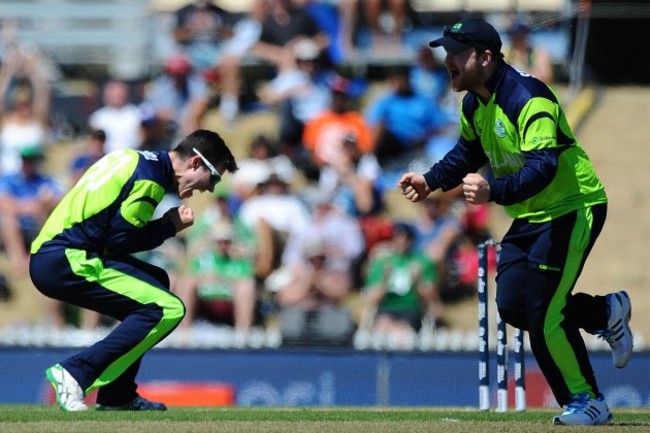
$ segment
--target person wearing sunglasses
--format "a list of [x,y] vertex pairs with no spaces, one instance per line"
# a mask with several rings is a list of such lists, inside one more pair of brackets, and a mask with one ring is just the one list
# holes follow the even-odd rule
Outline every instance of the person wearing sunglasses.
[[[557,401],[566,410],[552,420],[555,424],[594,425],[608,423],[612,415],[599,389],[580,330],[603,337],[611,347],[615,367],[623,368],[632,356],[633,340],[630,328],[631,306],[629,295],[623,291],[600,296],[572,292],[588,256],[605,222],[608,197],[587,155],[574,136],[558,99],[553,90],[537,78],[513,68],[502,59],[500,34],[487,21],[477,18],[466,18],[444,29],[442,37],[430,42],[430,47],[442,47],[446,50],[445,65],[450,75],[453,91],[466,92],[461,105],[460,136],[455,147],[426,173],[405,173],[397,183],[404,196],[414,203],[422,200],[440,187],[444,192],[460,186],[467,202],[477,204],[492,202],[502,205],[514,221],[502,240],[497,269],[497,306],[499,314],[506,323],[528,331],[532,352]],[[488,175],[482,168],[487,164],[492,172]]]
[[176,191],[180,199],[188,199],[195,191],[211,193],[226,172],[234,173],[238,168],[235,159],[219,134],[208,130],[197,130],[186,136],[172,151],[152,151],[120,150],[109,153],[89,168],[54,209],[31,246],[30,275],[35,287],[46,296],[106,315],[122,322],[102,340],[47,369],[46,376],[54,388],[58,403],[64,411],[83,411],[89,409],[83,398],[97,388],[97,410],[166,410],[165,405],[147,400],[138,395],[135,380],[143,355],[173,331],[185,316],[185,307],[180,299],[169,291],[170,280],[165,270],[135,258],[131,254],[153,249],[194,223],[193,210],[185,205],[170,208],[159,218],[153,219],[154,212],[167,191]]

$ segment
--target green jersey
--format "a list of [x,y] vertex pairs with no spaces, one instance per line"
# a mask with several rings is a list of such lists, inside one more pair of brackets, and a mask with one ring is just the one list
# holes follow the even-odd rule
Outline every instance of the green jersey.
[[474,93],[468,92],[463,99],[459,141],[453,150],[424,176],[428,184],[433,189],[440,187],[447,191],[460,184],[465,174],[478,171],[485,163],[489,163],[495,176],[490,182],[491,200],[503,205],[512,218],[524,218],[531,222],[544,222],[578,209],[607,201],[606,193],[587,155],[574,136],[556,95],[549,87],[536,78],[503,64],[485,84],[491,94],[489,101],[483,101]]
[[171,160],[166,152],[122,150],[109,153],[88,169],[73,188],[68,192],[48,218],[31,247],[31,254],[65,248],[74,248],[104,254],[126,254],[153,249],[175,234],[175,228],[172,222],[164,222],[160,219],[151,220],[155,210],[165,194],[173,186],[174,176]]

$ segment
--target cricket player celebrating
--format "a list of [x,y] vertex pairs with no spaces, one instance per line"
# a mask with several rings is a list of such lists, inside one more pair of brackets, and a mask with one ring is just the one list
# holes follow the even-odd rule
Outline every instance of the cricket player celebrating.
[[180,199],[190,198],[194,191],[212,191],[224,173],[237,171],[236,160],[218,133],[199,129],[186,137],[171,151],[146,151],[124,150],[111,152],[90,167],[54,210],[31,246],[30,275],[35,287],[46,296],[107,315],[121,322],[103,340],[47,369],[46,376],[53,386],[60,406],[65,411],[83,411],[88,409],[83,397],[97,388],[97,410],[166,410],[165,404],[148,401],[138,395],[135,380],[143,355],[175,329],[185,315],[185,308],[181,300],[169,290],[170,282],[165,270],[134,258],[131,253],[152,249],[194,223],[193,209],[183,205],[169,209],[161,218],[153,220],[154,211],[167,191],[177,191]]
[[[607,423],[612,417],[604,397],[599,390],[580,329],[602,336],[611,345],[614,366],[624,368],[632,354],[633,340],[630,328],[631,302],[624,290],[604,296],[593,296],[572,291],[606,219],[607,195],[591,163],[572,132],[555,93],[541,81],[506,64],[503,59],[500,36],[493,26],[481,19],[466,18],[445,29],[442,37],[431,42],[431,47],[443,47],[446,51],[445,65],[450,75],[452,88],[458,92],[468,91],[462,102],[459,140],[454,148],[425,174],[405,173],[398,182],[403,195],[412,202],[419,202],[438,187],[446,191],[461,185],[466,201],[476,204],[492,201],[503,206],[514,221],[501,242],[501,252],[497,269],[497,309],[503,320],[514,327],[528,331],[533,353],[559,404],[565,407],[564,412],[553,419],[555,424],[594,425]],[[488,163],[494,176],[485,177],[477,172]]]

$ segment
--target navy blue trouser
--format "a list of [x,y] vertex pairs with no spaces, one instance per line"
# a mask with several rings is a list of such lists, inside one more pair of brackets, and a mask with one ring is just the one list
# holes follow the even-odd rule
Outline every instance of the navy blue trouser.
[[595,396],[600,394],[584,342],[579,330],[583,329],[592,334],[607,327],[608,310],[606,297],[572,292],[586,260],[606,220],[606,203],[572,212],[548,222],[540,223],[531,223],[525,220],[515,220],[501,242],[501,250],[497,270],[497,305],[499,313],[506,323],[528,331],[532,350],[538,364],[560,405],[567,404],[572,395],[587,392]]
[[116,257],[104,257],[82,250],[69,248],[31,255],[30,275],[37,289],[46,296],[101,313],[114,318],[121,322],[108,336],[60,363],[75,378],[86,394],[99,387],[97,403],[109,406],[117,406],[127,404],[137,396],[135,379],[143,355],[172,331],[184,317],[185,309],[181,300],[169,291],[169,278],[164,270],[127,255]]

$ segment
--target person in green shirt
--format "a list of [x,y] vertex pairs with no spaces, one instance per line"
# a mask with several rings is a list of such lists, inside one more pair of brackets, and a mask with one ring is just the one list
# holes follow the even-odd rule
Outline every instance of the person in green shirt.
[[414,248],[415,230],[410,224],[398,223],[394,226],[392,239],[385,248],[376,251],[369,261],[364,293],[365,304],[362,312],[361,325],[369,328],[373,335],[387,337],[393,346],[401,347],[409,342],[409,336],[420,330],[424,317],[428,315],[434,318],[440,314],[441,306],[439,301],[438,284],[438,276],[435,264],[422,252]]
[[221,220],[206,233],[207,241],[195,248],[190,259],[190,274],[188,283],[179,294],[184,301],[187,309],[185,324],[189,325],[196,320],[203,319],[210,322],[223,323],[234,327],[237,337],[241,337],[245,343],[255,320],[256,292],[253,257],[237,237],[235,228],[233,223]]
[[170,208],[159,218],[153,218],[154,212],[167,192],[176,191],[179,199],[188,199],[196,192],[212,191],[225,173],[236,171],[238,167],[232,153],[218,134],[208,130],[197,130],[187,136],[171,151],[150,151],[120,150],[109,153],[89,168],[58,204],[31,245],[30,276],[36,288],[46,296],[109,316],[122,322],[103,339],[47,369],[45,374],[55,390],[58,404],[65,411],[88,411],[84,397],[97,388],[97,410],[166,410],[165,404],[148,401],[138,395],[135,379],[143,356],[176,328],[185,315],[185,307],[180,299],[170,291],[170,279],[165,270],[133,257],[134,253],[153,249],[194,223],[194,211],[185,205]]
[[[499,314],[506,323],[529,332],[530,344],[538,364],[560,405],[565,406],[564,412],[553,419],[554,424],[593,425],[606,423],[613,418],[604,397],[599,390],[580,329],[603,337],[611,347],[615,367],[623,368],[632,355],[633,341],[629,324],[631,313],[630,299],[625,291],[598,296],[572,292],[589,254],[605,222],[607,207],[607,196],[590,160],[572,132],[556,94],[540,80],[505,63],[499,34],[489,22],[476,18],[466,18],[445,29],[442,37],[431,42],[432,47],[443,47],[446,51],[445,65],[450,73],[452,89],[457,92],[467,92],[462,101],[459,139],[455,147],[425,174],[405,173],[397,183],[405,197],[412,202],[421,201],[436,189],[449,190],[460,185],[467,203],[479,204],[491,201],[504,206],[506,212],[515,220],[501,242],[501,251],[497,267],[497,306]],[[478,171],[488,163],[494,176],[484,176]]]

